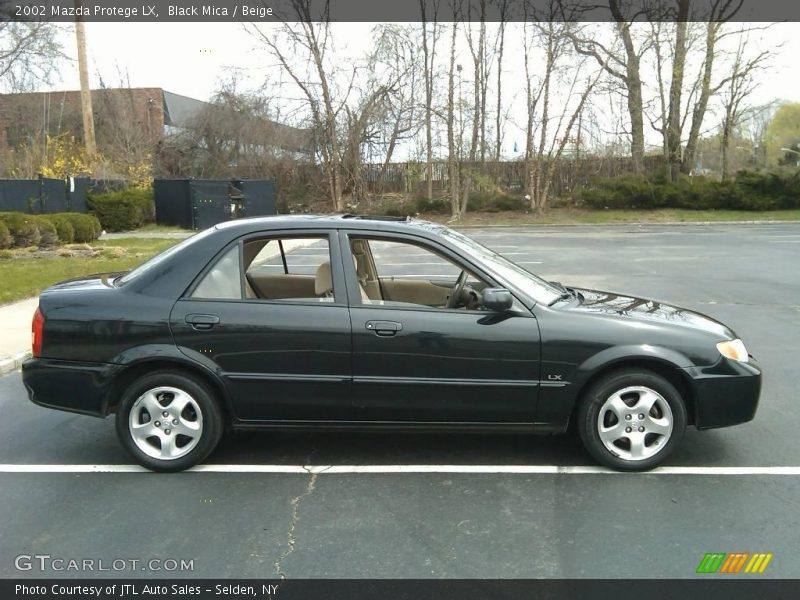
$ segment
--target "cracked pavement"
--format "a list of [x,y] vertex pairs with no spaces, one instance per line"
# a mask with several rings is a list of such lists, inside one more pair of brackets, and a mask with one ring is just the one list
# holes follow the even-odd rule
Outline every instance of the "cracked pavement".
[[[766,577],[800,578],[798,545],[800,476],[389,473],[327,473],[320,465],[591,465],[576,436],[532,438],[524,435],[269,433],[245,433],[227,436],[208,463],[306,465],[301,473],[0,473],[0,577],[85,577],[80,572],[16,572],[13,557],[23,553],[42,553],[67,558],[193,558],[194,572],[95,573],[93,577],[383,578],[692,577],[705,552],[763,551],[775,553]],[[709,313],[734,327],[766,372],[757,420],[734,428],[702,432],[689,429],[670,466],[800,466],[797,342],[800,337],[800,224],[581,227],[474,230],[466,232],[505,254],[544,276],[570,284],[652,297]],[[32,406],[25,396],[18,373],[0,378],[0,464],[130,464],[115,437],[113,423]]]
[[286,579],[286,575],[282,570],[282,563],[288,556],[294,552],[296,543],[295,529],[299,520],[300,506],[304,498],[311,495],[315,489],[319,471],[307,466],[312,464],[312,459],[316,451],[315,447],[306,460],[304,466],[309,475],[307,485],[303,494],[293,497],[290,502],[291,508],[291,519],[288,527],[287,536],[286,548],[274,563],[275,575],[281,579]]

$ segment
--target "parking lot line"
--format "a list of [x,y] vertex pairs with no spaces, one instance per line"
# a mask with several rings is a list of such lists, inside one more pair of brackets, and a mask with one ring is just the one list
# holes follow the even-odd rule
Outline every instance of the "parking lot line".
[[[188,472],[209,473],[342,474],[501,474],[604,475],[633,475],[642,473],[625,473],[597,466],[514,465],[330,465],[206,464],[190,468]],[[800,466],[752,466],[730,467],[698,466],[677,466],[673,467],[660,467],[646,473],[650,475],[707,475],[724,476],[736,475],[773,476],[781,475],[795,476],[800,475]],[[0,473],[148,473],[149,471],[137,465],[121,464],[0,464]]]

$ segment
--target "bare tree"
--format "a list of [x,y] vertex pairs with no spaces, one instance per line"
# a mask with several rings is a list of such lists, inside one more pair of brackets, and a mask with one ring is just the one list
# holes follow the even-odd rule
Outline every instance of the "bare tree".
[[[458,24],[455,18],[451,26],[451,37],[448,76],[448,86],[446,116],[448,147],[448,169],[451,210],[451,219],[458,219],[461,213],[460,204],[460,174],[458,158],[460,150],[457,145],[455,133],[455,105],[454,101],[455,75],[455,61]],[[459,3],[454,6],[454,14],[460,10],[460,0],[452,0]]]
[[375,28],[374,51],[369,59],[368,70],[372,73],[380,73],[385,80],[388,75],[388,80],[374,87],[385,87],[387,92],[383,97],[374,116],[377,126],[381,131],[381,141],[374,145],[378,147],[378,153],[383,155],[380,177],[383,182],[397,146],[405,140],[418,134],[421,128],[429,125],[427,103],[426,101],[425,118],[421,120],[417,96],[420,79],[427,81],[424,66],[420,68],[418,57],[419,48],[416,43],[413,26],[400,26],[396,24],[381,24]]
[[[564,59],[572,58],[567,51],[570,45],[569,24],[553,19],[558,2],[550,0],[549,14],[531,21],[525,16],[524,60],[527,83],[528,114],[527,127],[526,160],[527,184],[531,208],[541,215],[545,210],[556,167],[570,140],[573,129],[583,110],[587,100],[602,74],[602,69],[587,77],[582,64],[577,65]],[[544,54],[544,71],[539,81],[534,82],[534,72],[531,54],[535,48]],[[558,99],[554,98],[553,88],[560,76],[566,76],[566,94],[562,94]],[[557,100],[563,108],[550,116]],[[576,89],[585,79],[585,83],[581,92]]]
[[669,91],[669,102],[666,128],[667,136],[666,146],[667,152],[668,174],[671,181],[677,181],[682,164],[681,147],[681,134],[682,130],[681,115],[681,107],[686,61],[688,50],[688,22],[690,14],[690,0],[676,0],[677,6],[671,81]]
[[624,0],[609,0],[608,4],[613,19],[618,45],[610,46],[604,45],[593,31],[584,32],[579,29],[569,29],[568,34],[576,51],[583,55],[592,57],[608,75],[622,83],[624,87],[630,123],[631,154],[634,171],[643,171],[644,143],[644,117],[642,83],[640,71],[641,58],[647,48],[647,44],[638,44],[634,38],[632,28],[633,22],[648,11],[647,5],[641,6],[635,5],[644,10],[633,12],[632,2]]
[[501,152],[503,136],[502,97],[502,82],[504,47],[506,26],[509,16],[509,0],[496,0],[498,5],[499,13],[499,20],[497,38],[495,43],[498,49],[496,62],[497,66],[496,100],[495,131],[496,140],[495,145],[495,160],[499,162],[501,158]]
[[694,167],[697,144],[710,98],[728,81],[726,77],[718,84],[712,87],[712,79],[715,62],[718,52],[718,43],[726,34],[722,32],[723,25],[736,15],[742,5],[742,0],[712,0],[709,13],[707,17],[705,43],[705,54],[699,82],[699,91],[697,100],[693,107],[691,124],[682,161],[681,171],[688,174]]
[[730,164],[731,144],[736,128],[741,125],[743,118],[743,104],[756,88],[755,74],[758,70],[763,69],[774,54],[774,50],[766,50],[748,58],[747,53],[749,41],[742,28],[740,32],[740,37],[730,74],[727,78],[727,85],[722,93],[723,111],[723,120],[721,130],[721,173],[723,181],[728,179],[731,171]]
[[363,163],[363,152],[365,147],[374,144],[377,133],[374,127],[376,123],[385,112],[384,106],[391,93],[391,87],[380,86],[372,91],[368,92],[356,108],[345,107],[347,118],[347,134],[342,145],[343,149],[343,174],[344,178],[343,189],[353,194],[357,203],[366,198],[364,183],[361,171]]
[[420,0],[422,35],[422,46],[424,62],[425,100],[425,123],[426,143],[425,147],[426,161],[426,192],[428,200],[432,199],[433,193],[433,170],[432,166],[433,154],[432,127],[433,105],[433,98],[435,75],[436,42],[438,38],[439,26],[437,21],[439,5],[439,0],[433,0],[432,29],[429,43],[428,25],[427,0]]
[[[220,85],[211,102],[191,117],[182,129],[165,137],[158,145],[156,165],[159,175],[183,177],[218,178],[254,178],[275,177],[280,174],[284,164],[295,162],[294,154],[308,143],[308,132],[281,125],[272,120],[274,100],[259,92],[247,93],[239,89],[238,75],[234,73]],[[127,95],[123,94],[116,99],[108,115],[114,115],[126,110]],[[106,116],[98,122],[104,126],[97,130],[104,136]],[[106,115],[106,103],[100,101],[100,115]],[[307,139],[297,139],[305,133]]]
[[[276,36],[252,23],[246,28],[262,42],[301,91],[307,102],[314,128],[318,134],[318,145],[328,185],[329,196],[335,211],[343,211],[342,155],[337,132],[337,116],[346,102],[353,84],[354,75],[347,90],[338,99],[334,98],[333,87],[329,74],[331,70],[326,61],[331,42],[330,17],[330,0],[323,2],[321,14],[312,14],[312,7],[319,4],[311,0],[292,0],[292,21],[284,20]],[[299,65],[304,61],[310,66],[307,77]]]
[[480,9],[477,40],[472,30],[472,2],[468,2],[466,18],[464,25],[465,34],[473,65],[473,93],[471,138],[468,155],[468,165],[463,175],[459,216],[465,215],[467,211],[469,198],[475,173],[475,163],[480,153],[482,163],[485,157],[485,113],[487,89],[486,62],[486,0],[478,0]]
[[20,23],[0,20],[0,81],[4,89],[10,92],[32,91],[39,82],[49,82],[53,74],[57,71],[59,62],[64,56],[58,37],[58,29],[55,24],[44,22]]

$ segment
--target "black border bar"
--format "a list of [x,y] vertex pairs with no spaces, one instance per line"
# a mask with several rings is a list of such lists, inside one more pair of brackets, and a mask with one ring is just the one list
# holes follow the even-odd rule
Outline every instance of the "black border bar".
[[[88,22],[248,22],[263,23],[309,21],[359,22],[421,22],[422,14],[420,0],[79,0],[0,0],[0,20],[70,22],[75,20],[75,5],[81,5],[81,18]],[[677,0],[424,0],[427,21],[449,22],[458,21],[486,22],[555,21],[601,22],[614,20],[609,5],[613,1],[627,21],[671,21],[677,18]],[[705,21],[724,4],[725,20],[732,22],[759,22],[800,21],[800,3],[795,0],[689,0],[689,21]]]
[[384,600],[501,599],[573,599],[612,598],[616,600],[675,600],[690,600],[696,598],[704,600],[766,600],[796,597],[799,581],[740,576],[732,578],[711,575],[695,579],[666,580],[648,579],[615,580],[611,579],[595,580],[583,579],[569,580],[547,579],[521,580],[329,580],[322,579],[256,580],[212,580],[208,579],[140,580],[121,579],[67,580],[26,579],[0,580],[0,597],[5,600],[27,598],[41,600],[84,600],[88,598],[143,600],[209,600],[213,598],[247,598],[291,600],[351,600],[374,599]]

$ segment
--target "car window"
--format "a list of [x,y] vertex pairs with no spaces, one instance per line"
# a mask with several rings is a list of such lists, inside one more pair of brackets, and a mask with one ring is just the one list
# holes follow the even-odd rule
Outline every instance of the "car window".
[[334,302],[334,292],[329,242],[327,236],[310,236],[306,237],[276,238],[260,238],[249,240],[244,244],[244,257],[247,298],[253,300],[273,300],[317,302]]
[[369,240],[369,244],[376,270],[379,278],[395,278],[455,281],[462,270],[449,261],[429,250],[419,246],[400,242],[376,240]]
[[190,296],[193,298],[216,299],[241,299],[242,291],[240,260],[240,248],[238,243],[222,255],[213,266],[203,277]]
[[142,277],[154,270],[172,257],[178,254],[212,234],[216,229],[211,228],[193,235],[187,238],[156,255],[131,271],[115,280],[116,285],[125,285]]
[[437,233],[445,236],[460,250],[467,253],[476,258],[497,276],[505,280],[529,295],[537,302],[549,304],[560,296],[562,291],[551,283],[544,280],[469,237],[448,228],[438,228]]
[[354,260],[362,304],[388,306],[422,306],[429,308],[479,309],[482,290],[488,287],[486,283],[468,273],[465,285],[460,286],[458,301],[450,302],[451,295],[456,291],[463,267],[431,249],[418,244],[382,239],[373,239],[359,236],[351,238],[351,250]]

